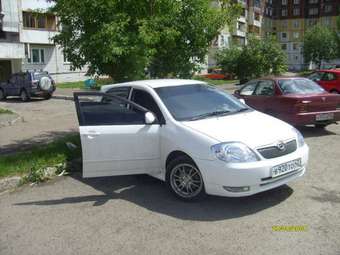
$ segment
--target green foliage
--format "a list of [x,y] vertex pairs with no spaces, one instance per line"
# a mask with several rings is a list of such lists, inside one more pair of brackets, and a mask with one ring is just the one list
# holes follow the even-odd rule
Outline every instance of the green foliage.
[[108,74],[117,82],[143,78],[147,69],[152,77],[163,77],[172,76],[189,77],[204,59],[212,40],[226,24],[230,24],[240,11],[240,5],[230,0],[221,0],[218,4],[223,4],[224,8],[213,8],[210,0],[184,0],[180,1],[168,0],[81,0],[58,0],[53,10],[58,16],[62,25],[62,32],[54,38],[55,42],[63,46],[65,53],[71,61],[73,68],[80,68],[89,63],[89,73]]
[[319,24],[312,27],[306,31],[304,38],[303,54],[306,63],[312,61],[317,64],[320,69],[322,61],[328,61],[336,57],[337,53],[338,47],[336,39],[334,32],[327,27]]
[[335,57],[340,58],[340,16],[337,16],[336,21],[336,29],[335,36],[337,44],[337,56]]
[[[80,141],[79,135],[72,135],[59,139],[49,144],[35,147],[28,151],[22,152],[17,153],[13,155],[0,156],[0,178],[3,177],[16,175],[29,174],[31,180],[35,179],[39,179],[39,170],[46,167],[52,166],[72,160],[81,156],[81,152]],[[76,150],[71,150],[66,146],[65,142],[70,142],[78,146]]]
[[11,111],[7,109],[1,108],[0,108],[0,114],[15,114]]
[[273,74],[277,75],[287,71],[287,58],[280,45],[273,37],[269,37],[261,39],[251,36],[250,37],[247,45],[239,46],[233,45],[229,49],[225,49],[217,53],[217,62],[224,72],[235,75],[239,78],[241,83],[247,80],[259,77],[265,75]]

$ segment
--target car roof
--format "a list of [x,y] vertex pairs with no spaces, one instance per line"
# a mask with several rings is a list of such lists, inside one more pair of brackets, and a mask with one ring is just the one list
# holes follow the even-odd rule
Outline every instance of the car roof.
[[112,87],[129,86],[135,85],[142,86],[147,86],[153,88],[167,87],[174,86],[179,86],[197,84],[207,84],[204,82],[196,80],[182,79],[152,79],[150,80],[143,80],[127,82],[123,83],[113,84],[102,86],[102,89],[106,90],[107,89]]

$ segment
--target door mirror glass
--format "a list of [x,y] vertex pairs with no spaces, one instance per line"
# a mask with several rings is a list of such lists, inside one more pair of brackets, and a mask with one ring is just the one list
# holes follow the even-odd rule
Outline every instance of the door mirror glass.
[[153,124],[156,120],[156,119],[155,115],[151,112],[146,112],[145,115],[145,122],[148,126],[149,125]]

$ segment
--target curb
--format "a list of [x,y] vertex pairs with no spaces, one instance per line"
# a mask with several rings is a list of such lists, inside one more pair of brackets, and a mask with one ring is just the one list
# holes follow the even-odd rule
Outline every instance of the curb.
[[59,95],[53,95],[52,98],[55,99],[67,100],[74,101],[74,100],[73,96]]

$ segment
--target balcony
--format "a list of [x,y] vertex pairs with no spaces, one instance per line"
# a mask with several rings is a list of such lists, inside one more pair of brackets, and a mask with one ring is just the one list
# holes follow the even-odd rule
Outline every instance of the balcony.
[[40,44],[53,44],[53,40],[51,39],[58,33],[55,31],[51,31],[35,29],[23,29],[21,35],[21,41],[25,43]]
[[244,31],[239,30],[235,30],[232,34],[235,36],[240,37],[245,37],[246,36],[246,32]]
[[25,58],[24,44],[20,43],[13,43],[5,42],[1,42],[0,45],[0,59],[21,59]]
[[17,0],[2,0],[0,1],[1,7],[1,12],[0,16],[2,17],[1,22],[2,27],[2,31],[9,32],[13,32],[18,33],[19,31],[19,17]]

